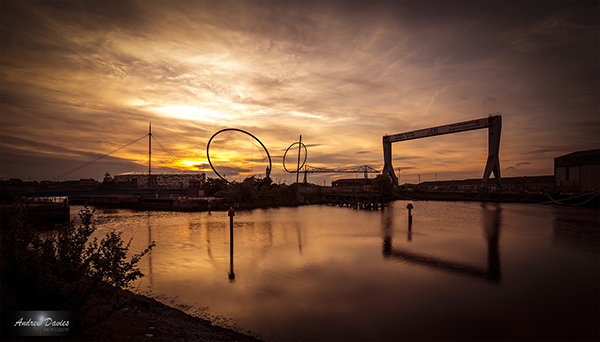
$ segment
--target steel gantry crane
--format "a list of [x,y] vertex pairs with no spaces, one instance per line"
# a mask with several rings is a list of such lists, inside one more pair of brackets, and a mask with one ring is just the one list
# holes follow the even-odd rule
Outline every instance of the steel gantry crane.
[[435,127],[391,135],[387,135],[383,136],[383,143],[384,163],[383,174],[389,175],[394,185],[398,187],[398,179],[394,172],[392,164],[392,143],[402,141],[461,132],[485,128],[488,127],[488,157],[481,184],[481,188],[485,187],[492,172],[493,172],[498,187],[501,188],[501,179],[499,159],[499,153],[502,119],[501,115],[495,115],[484,118]]

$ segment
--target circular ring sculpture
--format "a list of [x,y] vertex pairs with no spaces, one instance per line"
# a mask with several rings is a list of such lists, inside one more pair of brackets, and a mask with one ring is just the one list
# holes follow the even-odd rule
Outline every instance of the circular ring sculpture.
[[[289,173],[293,173],[297,172],[303,168],[305,164],[307,159],[307,149],[304,143],[298,142],[294,142],[296,143],[291,144],[286,150],[283,157],[283,164],[284,170],[288,172]],[[300,148],[303,147],[305,152],[304,159],[302,163],[298,169],[291,171],[286,168],[286,166],[285,162],[286,156],[289,150],[296,144],[301,144],[301,147],[298,148]]]
[[258,142],[266,152],[269,161],[269,165],[266,173],[266,177],[269,177],[271,172],[272,167],[271,158],[269,153],[267,149],[264,145],[260,140],[250,133],[240,129],[232,128],[226,128],[228,129],[223,129],[215,133],[209,140],[207,144],[207,158],[210,166],[213,171],[218,176],[227,183],[232,183],[227,181],[224,177],[220,175],[212,164],[210,157],[210,144],[214,137],[223,132],[228,131],[235,131],[243,133],[249,136]]

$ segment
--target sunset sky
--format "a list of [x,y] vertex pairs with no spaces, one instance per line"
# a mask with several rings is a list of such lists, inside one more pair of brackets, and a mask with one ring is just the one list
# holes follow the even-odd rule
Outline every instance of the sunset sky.
[[[146,135],[151,122],[154,136],[184,168],[206,170],[209,177],[216,177],[207,165],[206,145],[213,134],[224,128],[237,128],[252,133],[268,148],[273,164],[272,179],[292,183],[296,177],[285,173],[281,164],[284,151],[301,136],[308,149],[308,164],[318,167],[343,168],[365,165],[381,170],[383,166],[382,136],[501,114],[503,118],[500,164],[503,177],[553,175],[553,158],[576,151],[600,148],[599,83],[599,2],[452,2],[238,1],[234,2],[122,1],[19,2],[1,1],[1,174],[4,179],[49,180]],[[482,177],[487,156],[487,129],[397,143],[393,145],[394,166],[401,183]],[[147,170],[147,137],[59,180],[103,178],[104,174]],[[158,170],[178,170],[169,156],[153,141],[153,166]],[[356,178],[362,174],[310,174],[309,181],[320,184],[339,178]],[[224,166],[231,180],[242,180],[248,169],[232,162]]]

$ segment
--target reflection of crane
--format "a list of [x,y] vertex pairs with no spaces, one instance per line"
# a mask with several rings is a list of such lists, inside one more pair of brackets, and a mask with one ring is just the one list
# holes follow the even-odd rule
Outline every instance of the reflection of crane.
[[[500,231],[502,224],[502,212],[501,207],[497,206],[490,208],[484,204],[482,205],[483,213],[482,227],[484,231],[487,244],[487,267],[476,266],[466,263],[449,259],[443,257],[405,250],[393,246],[393,221],[395,216],[393,214],[393,207],[385,210],[385,216],[382,216],[383,248],[383,254],[384,258],[399,260],[437,270],[441,270],[459,275],[472,277],[486,280],[492,283],[502,283],[502,277],[499,242],[500,238]],[[412,242],[412,221],[408,221],[408,242]]]
[[364,173],[364,179],[368,178],[368,173],[375,173],[379,174],[381,172],[367,165],[356,167],[347,168],[339,169],[331,169],[315,167],[310,165],[306,165],[303,172],[304,172],[304,183],[307,183],[307,173]]

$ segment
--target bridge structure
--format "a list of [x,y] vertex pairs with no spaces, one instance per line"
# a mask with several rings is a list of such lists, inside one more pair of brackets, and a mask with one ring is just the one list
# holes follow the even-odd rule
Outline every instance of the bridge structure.
[[382,172],[373,168],[368,165],[364,165],[356,167],[343,168],[339,169],[332,169],[317,167],[309,165],[305,165],[304,171],[299,171],[304,173],[304,183],[307,183],[307,174],[310,173],[363,173],[366,180],[369,173],[374,173],[379,174]]
[[155,180],[152,175],[152,139],[156,140],[155,141],[160,147],[170,158],[175,165],[181,170],[183,170],[183,168],[170,152],[159,142],[153,134],[151,124],[150,122],[148,133],[137,139],[110,152],[104,154],[98,157],[72,169],[57,176],[52,179],[52,181],[56,181],[67,176],[100,160],[147,137],[148,137],[148,181],[149,187],[152,187],[155,182]]
[[409,140],[474,130],[488,128],[488,156],[480,188],[485,188],[491,174],[493,173],[498,187],[502,188],[499,159],[499,154],[502,120],[501,115],[494,115],[484,118],[451,124],[391,135],[387,135],[383,136],[384,167],[381,174],[389,175],[394,185],[398,188],[399,184],[392,165],[392,143]]

